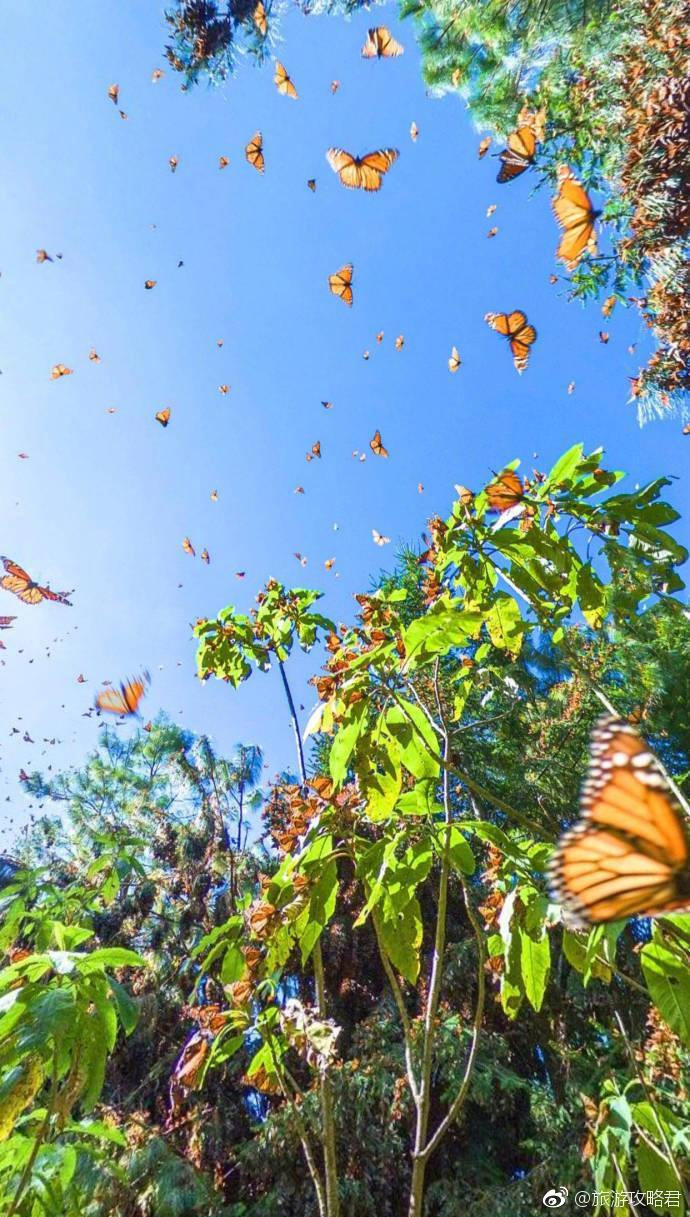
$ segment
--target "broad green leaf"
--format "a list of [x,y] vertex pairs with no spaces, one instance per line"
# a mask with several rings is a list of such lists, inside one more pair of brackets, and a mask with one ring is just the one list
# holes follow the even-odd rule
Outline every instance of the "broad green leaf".
[[520,966],[525,994],[535,1011],[541,1010],[550,966],[550,942],[544,928],[539,936],[534,931],[530,932],[521,926],[519,930],[520,944]]
[[690,1047],[690,972],[685,961],[679,956],[658,942],[651,942],[644,947],[641,953],[641,962],[644,975],[652,1000],[666,1022],[679,1037],[686,1047]]
[[382,943],[387,955],[400,974],[413,985],[416,981],[419,974],[420,962],[419,954],[422,938],[422,924],[419,902],[415,898],[410,900],[405,909],[395,915],[391,914],[385,909],[379,921]]
[[521,648],[523,635],[526,628],[518,604],[514,598],[501,592],[496,596],[489,612],[486,617],[486,626],[493,645],[501,650],[508,650],[512,655],[517,655]]

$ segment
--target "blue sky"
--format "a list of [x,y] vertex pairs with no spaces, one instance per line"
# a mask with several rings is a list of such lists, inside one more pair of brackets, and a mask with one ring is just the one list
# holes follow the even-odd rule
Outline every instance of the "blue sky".
[[[339,620],[352,618],[352,595],[394,558],[395,545],[418,537],[428,515],[447,513],[456,481],[475,487],[514,457],[545,468],[572,442],[606,446],[610,462],[640,483],[664,472],[680,476],[687,459],[678,421],[638,428],[627,385],[651,345],[634,309],[618,310],[604,323],[599,305],[568,304],[566,281],[550,285],[558,236],[546,194],[529,177],[498,187],[495,159],[477,160],[478,135],[460,99],[426,96],[412,27],[386,5],[350,20],[287,16],[276,49],[300,92],[296,102],[277,95],[271,64],[261,71],[246,63],[226,86],[181,92],[179,79],[160,57],[166,35],[155,3],[44,0],[39,15],[18,0],[8,0],[2,17],[5,48],[0,103],[4,137],[0,178],[0,406],[2,523],[0,549],[57,589],[74,588],[74,607],[27,607],[0,591],[0,612],[18,614],[1,656],[0,807],[22,820],[27,806],[16,781],[19,770],[78,763],[97,738],[98,721],[82,717],[102,681],[149,668],[154,679],[144,711],[159,710],[228,749],[237,739],[262,745],[270,773],[293,761],[292,741],[276,675],[254,676],[240,692],[197,680],[190,623],[230,602],[247,611],[267,577],[325,591],[324,610]],[[342,189],[324,159],[331,144],[361,153],[384,145],[401,153],[377,197]],[[528,372],[519,378],[504,343],[483,321],[485,312],[523,308],[540,333]],[[385,21],[406,47],[398,61],[366,62],[358,56],[368,25]],[[350,311],[328,293],[327,274],[353,261],[355,302]],[[313,656],[293,664],[296,697],[307,713],[316,697],[305,681],[317,664]],[[244,160],[244,146],[257,128],[263,131],[267,171],[261,178]],[[380,427],[390,460],[373,459],[367,442]],[[110,83],[118,82],[125,122],[106,95]],[[684,478],[670,492],[681,512],[688,497]],[[455,377],[446,368],[453,343],[464,361]],[[372,544],[371,527],[393,538],[383,551]],[[152,416],[167,405],[173,416],[165,432]],[[320,439],[324,459],[306,463],[305,452]],[[75,370],[73,376],[49,380],[58,361]],[[64,258],[37,266],[38,247]],[[197,548],[196,560],[181,551],[185,534]],[[309,559],[304,571],[292,555],[297,549]]]

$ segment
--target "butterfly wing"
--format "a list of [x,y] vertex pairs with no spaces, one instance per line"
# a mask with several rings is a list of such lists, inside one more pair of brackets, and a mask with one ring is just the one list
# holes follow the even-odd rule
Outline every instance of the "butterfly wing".
[[490,509],[501,513],[520,502],[523,498],[524,492],[520,477],[513,470],[504,470],[486,489]]
[[362,185],[359,164],[359,160],[346,151],[336,148],[330,148],[326,154],[326,158],[333,171],[337,173],[342,184],[349,188],[358,188]]
[[359,160],[360,184],[366,191],[376,191],[380,189],[383,176],[399,156],[397,149],[388,148],[375,151],[366,155]]
[[515,337],[510,338],[510,346],[513,357],[516,370],[521,374],[526,368],[529,360],[530,348],[537,336],[536,329],[531,325],[525,323]]
[[263,152],[263,141],[261,132],[257,131],[245,148],[245,155],[248,162],[251,165],[260,173],[264,173],[265,163]]
[[31,582],[29,574],[20,566],[7,557],[0,557],[0,559],[6,572],[15,577],[28,583]]
[[556,218],[564,234],[557,251],[557,256],[566,263],[569,269],[573,269],[587,247],[593,248],[595,244],[594,229],[595,214],[590,198],[580,183],[572,177],[565,177],[561,182],[559,192],[552,204]]
[[496,180],[500,183],[512,180],[524,172],[533,162],[536,149],[536,136],[530,127],[521,127],[509,135],[507,141],[507,147],[499,154],[502,164]]
[[283,65],[280,61],[276,61],[276,72],[274,78],[274,82],[279,92],[296,100],[298,96],[296,88]]
[[353,302],[352,280],[353,272],[353,268],[352,264],[348,264],[329,276],[329,287],[331,292],[351,307]]
[[562,838],[550,866],[550,881],[554,898],[563,904],[566,921],[578,927],[639,915],[653,915],[690,905],[690,847],[681,807],[658,761],[630,724],[608,715],[599,722],[593,734],[589,772],[581,796],[581,821]]
[[126,715],[128,712],[127,705],[122,694],[119,690],[112,688],[108,688],[96,695],[96,707],[103,711],[119,715]]

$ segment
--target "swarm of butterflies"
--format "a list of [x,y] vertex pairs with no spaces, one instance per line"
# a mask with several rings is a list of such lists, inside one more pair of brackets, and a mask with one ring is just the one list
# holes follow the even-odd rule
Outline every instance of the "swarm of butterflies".
[[[565,922],[577,928],[640,915],[653,915],[690,905],[690,839],[687,807],[657,758],[630,724],[610,713],[599,721],[592,735],[589,770],[582,792],[579,820],[559,841],[550,865],[549,882],[553,898],[562,905]],[[586,252],[596,253],[596,212],[586,191],[566,165],[557,173],[557,192],[551,206],[563,234],[556,255],[571,271]],[[399,156],[397,148],[380,148],[360,156],[333,146],[326,151],[326,161],[344,188],[376,193]],[[173,1074],[172,1108],[174,1113],[185,1090],[195,1086],[214,1037],[224,1025],[224,1014],[211,1007],[192,1012],[198,1027],[187,1042]],[[498,184],[512,182],[534,164],[543,134],[544,115],[524,109],[499,156]],[[487,312],[485,322],[507,341],[517,373],[525,372],[538,333],[521,309],[503,313]],[[58,592],[32,578],[25,569],[8,557],[0,557],[3,570],[0,587],[32,607],[49,601],[70,607],[72,592]],[[146,671],[113,687],[110,683],[95,697],[95,711],[125,717],[138,715],[151,678]],[[499,523],[525,510],[525,487],[514,471],[505,469],[486,490],[490,510],[499,514]],[[396,59],[405,50],[385,26],[370,28],[360,54],[366,59]],[[353,304],[354,266],[349,262],[328,276],[329,291],[350,308]],[[246,160],[260,175],[266,171],[262,132],[256,131],[245,147]],[[296,101],[299,93],[283,63],[276,61],[274,82],[279,94]],[[374,457],[390,456],[378,428],[368,443]],[[261,0],[257,1],[253,21],[265,36],[268,15]],[[455,345],[448,359],[449,372],[457,373],[463,361]],[[164,430],[170,424],[171,410],[167,407],[155,412],[155,419]],[[72,369],[60,362],[52,368],[51,379],[72,375]],[[307,462],[321,458],[321,442],[317,440],[306,454]],[[391,539],[372,528],[373,543],[382,547]],[[492,140],[488,136],[479,144],[479,159],[485,157]],[[119,106],[119,86],[110,85],[107,96]],[[12,629],[14,616],[2,616],[0,629]],[[54,261],[45,249],[37,250],[38,262]],[[181,542],[186,553],[196,555],[189,537]],[[169,157],[170,170],[175,174],[180,158]],[[414,122],[409,130],[413,142],[420,135]],[[610,298],[603,313],[608,316],[616,299]],[[219,169],[228,167],[228,157],[219,157]],[[400,334],[394,345],[401,351],[405,338]],[[156,280],[145,280],[145,290],[153,290]],[[231,386],[222,383],[218,391],[226,396]],[[316,191],[316,178],[307,180],[308,189]],[[328,558],[324,566],[330,571],[336,558]],[[152,77],[156,82],[164,73],[157,68]],[[294,554],[303,566],[307,559],[298,553]],[[335,94],[340,82],[332,81],[331,89]],[[101,361],[94,349],[88,358]],[[354,451],[353,456],[366,459],[365,454]],[[209,563],[207,550],[200,557]]]

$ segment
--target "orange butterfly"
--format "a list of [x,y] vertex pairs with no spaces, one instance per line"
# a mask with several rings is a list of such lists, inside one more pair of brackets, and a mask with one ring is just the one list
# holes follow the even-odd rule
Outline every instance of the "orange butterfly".
[[189,538],[185,536],[182,542],[182,547],[184,551],[191,556],[195,556],[195,550]]
[[393,38],[388,28],[383,26],[368,29],[367,37],[361,51],[362,58],[379,58],[397,57],[404,53],[404,47]]
[[247,162],[255,168],[259,173],[264,174],[265,162],[263,152],[263,140],[261,132],[257,131],[245,148],[245,155]]
[[95,704],[98,710],[123,716],[138,714],[138,707],[150,681],[149,673],[145,671],[142,675],[120,684],[119,689],[107,688],[96,696]]
[[593,733],[588,774],[581,795],[581,819],[561,839],[548,871],[553,898],[563,905],[565,922],[576,928],[636,916],[651,916],[690,906],[690,843],[684,811],[659,761],[629,723],[609,714],[601,718]]
[[152,290],[156,285],[157,281],[148,279],[150,280],[146,280],[144,285],[146,290]]
[[328,280],[331,293],[343,300],[345,304],[351,307],[353,302],[352,280],[353,276],[353,264],[346,264],[333,274],[330,275]]
[[151,81],[154,83],[158,82],[164,76],[164,72],[161,68],[157,68],[152,71]]
[[383,177],[399,155],[396,149],[380,149],[361,157],[355,157],[342,149],[330,148],[326,154],[326,158],[333,171],[338,174],[341,184],[349,188],[362,188],[366,191],[373,192],[380,190]]
[[389,453],[383,444],[380,431],[378,428],[369,443],[369,445],[372,451],[375,455],[388,458]]
[[69,368],[63,363],[58,363],[52,368],[51,375],[51,379],[58,379],[64,376],[73,374],[73,370]]
[[340,87],[340,80],[333,80],[330,85],[331,91],[333,95],[337,92]]
[[169,407],[155,413],[155,420],[159,422],[164,428],[168,425],[171,415],[171,411]]
[[53,262],[53,258],[49,255],[45,249],[38,249],[36,252],[36,259],[37,263],[41,264],[47,262]]
[[54,592],[47,586],[42,586],[32,580],[26,571],[7,557],[0,556],[0,561],[7,573],[0,579],[0,586],[18,596],[24,603],[33,605],[38,604],[45,600],[56,602],[71,606],[71,602],[67,598],[70,592]]
[[401,43],[397,43],[387,26],[377,26],[373,29],[370,29],[364,45],[361,49],[361,56],[366,60],[390,60],[404,54],[405,48]]
[[96,349],[92,347],[89,352],[89,360],[93,362],[97,363],[101,362],[101,358]]
[[413,142],[416,142],[419,134],[419,130],[417,124],[413,121],[410,127],[410,136]]
[[253,21],[258,31],[262,37],[266,36],[268,28],[267,15],[265,7],[261,0],[258,1],[253,13]]
[[229,164],[229,158],[222,155],[219,158],[219,169],[224,170]]
[[218,388],[220,393],[225,396],[230,390],[230,386],[226,384],[222,384],[218,386]]
[[399,335],[395,341],[395,348],[400,351],[404,346],[404,335]]
[[321,445],[320,441],[316,441],[312,446],[311,451],[306,454],[306,460],[309,462],[316,458],[321,459]]
[[209,553],[207,549],[203,549],[200,556],[203,562],[208,565],[210,562],[210,557]]
[[499,155],[502,165],[496,178],[500,184],[511,180],[520,175],[533,164],[537,145],[536,134],[530,126],[522,126],[507,136],[507,146]]
[[452,346],[450,357],[448,359],[448,368],[451,373],[456,373],[461,365],[462,361],[456,346]]
[[169,164],[171,172],[175,172],[178,166],[179,162],[179,158],[175,155],[174,155],[169,158]]
[[487,313],[484,319],[494,330],[508,338],[516,369],[520,374],[526,369],[529,358],[531,345],[536,341],[537,333],[534,327],[528,323],[525,313],[518,309],[508,314]]
[[274,82],[278,90],[278,92],[294,99],[298,99],[298,93],[290,77],[282,63],[276,60],[276,70],[274,78]]
[[510,470],[504,470],[486,489],[486,493],[489,503],[490,510],[501,513],[518,504],[522,500],[524,493],[522,482],[518,475]]
[[557,251],[557,257],[561,259],[571,271],[586,250],[594,254],[597,248],[594,223],[600,212],[594,209],[589,196],[567,167],[561,167],[558,172],[559,184],[559,192],[551,203],[557,220],[564,233]]
[[372,538],[375,544],[381,547],[390,542],[390,537],[380,534],[376,529],[372,528]]
[[480,142],[478,149],[478,158],[481,159],[485,156],[492,142],[492,136],[485,136]]
[[119,85],[115,84],[111,84],[108,88],[107,95],[113,102],[117,107],[119,96]]

